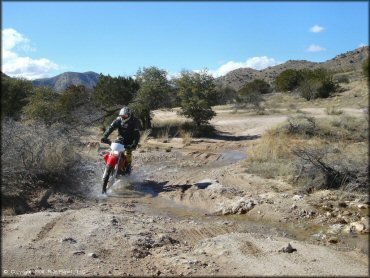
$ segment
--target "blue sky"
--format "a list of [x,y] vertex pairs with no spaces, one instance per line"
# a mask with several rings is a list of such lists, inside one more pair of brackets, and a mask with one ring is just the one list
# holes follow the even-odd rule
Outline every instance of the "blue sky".
[[20,2],[2,1],[2,71],[12,76],[22,76],[29,79],[52,76],[67,71],[85,72],[90,71],[117,76],[133,75],[139,68],[154,66],[167,70],[172,76],[184,69],[191,70],[198,70],[206,68],[215,76],[219,76],[239,67],[249,67],[260,69],[292,59],[301,59],[318,62],[333,58],[339,54],[368,44],[368,2],[180,2]]

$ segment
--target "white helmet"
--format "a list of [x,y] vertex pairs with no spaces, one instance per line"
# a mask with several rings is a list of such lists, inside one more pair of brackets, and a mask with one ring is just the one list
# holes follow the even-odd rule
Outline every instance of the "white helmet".
[[119,115],[121,118],[123,122],[127,122],[131,117],[132,114],[130,108],[126,106],[124,107],[120,110]]

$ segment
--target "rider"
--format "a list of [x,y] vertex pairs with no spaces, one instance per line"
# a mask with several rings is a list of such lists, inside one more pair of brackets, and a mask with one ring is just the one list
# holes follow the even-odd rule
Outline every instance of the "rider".
[[134,117],[129,107],[125,106],[120,110],[119,115],[105,131],[101,140],[102,143],[110,143],[109,136],[115,129],[118,129],[119,137],[118,135],[118,140],[122,140],[125,147],[125,152],[127,159],[128,166],[127,168],[129,173],[131,172],[132,156],[132,150],[137,148],[138,143],[140,138],[138,118]]

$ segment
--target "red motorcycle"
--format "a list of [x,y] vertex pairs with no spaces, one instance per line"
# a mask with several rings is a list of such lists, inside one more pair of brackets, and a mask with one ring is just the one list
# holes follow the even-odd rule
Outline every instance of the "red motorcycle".
[[107,144],[110,144],[110,150],[104,157],[106,164],[105,169],[103,175],[103,179],[102,194],[106,194],[108,182],[111,181],[111,185],[113,185],[118,176],[121,175],[125,176],[130,174],[131,169],[127,162],[127,158],[124,153],[125,151],[125,147],[120,140],[115,141],[117,142],[112,142],[108,141]]

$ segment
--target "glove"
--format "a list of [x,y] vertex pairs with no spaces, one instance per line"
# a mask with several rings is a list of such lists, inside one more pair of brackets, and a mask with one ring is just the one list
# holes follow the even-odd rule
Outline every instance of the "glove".
[[105,143],[110,145],[111,144],[111,140],[110,140],[107,138],[103,137],[102,139],[101,137],[101,143]]

